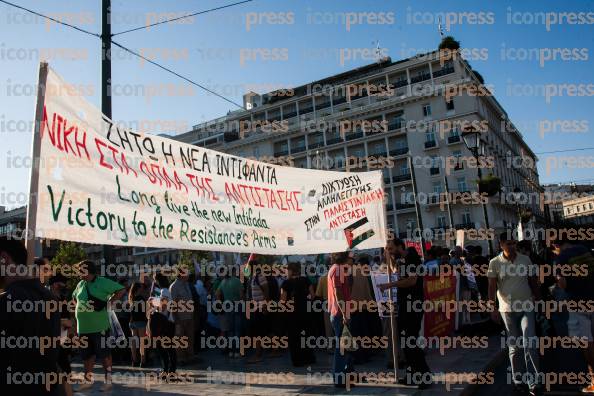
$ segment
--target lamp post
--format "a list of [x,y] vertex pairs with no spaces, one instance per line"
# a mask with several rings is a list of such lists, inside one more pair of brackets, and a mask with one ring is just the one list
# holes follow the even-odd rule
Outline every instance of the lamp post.
[[[471,126],[463,131],[462,136],[464,142],[466,146],[473,156],[477,161],[477,171],[479,180],[483,179],[482,178],[482,171],[479,165],[479,157],[484,156],[485,152],[485,147],[480,137],[481,132],[474,127]],[[486,203],[482,202],[482,206],[486,229],[489,230],[489,222],[487,208]],[[493,244],[491,239],[488,239],[488,248],[490,257],[494,256]]]

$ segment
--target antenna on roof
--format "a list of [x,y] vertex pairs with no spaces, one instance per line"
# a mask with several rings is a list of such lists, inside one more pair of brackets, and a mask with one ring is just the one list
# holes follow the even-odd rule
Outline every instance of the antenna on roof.
[[372,44],[375,44],[375,59],[377,63],[380,63],[382,59],[382,49],[381,51],[379,40],[375,40]]
[[440,35],[440,36],[443,40],[444,34],[442,26],[441,17],[442,16],[439,16],[438,19],[438,31]]

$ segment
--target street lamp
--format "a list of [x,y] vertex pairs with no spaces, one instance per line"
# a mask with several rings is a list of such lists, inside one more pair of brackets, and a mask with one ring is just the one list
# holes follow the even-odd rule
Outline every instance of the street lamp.
[[[479,161],[479,157],[484,156],[485,152],[485,147],[480,137],[481,132],[471,125],[463,131],[462,138],[466,146],[476,160],[478,176],[479,182],[482,178],[482,172]],[[489,230],[489,222],[486,204],[483,201],[482,206],[486,229]],[[494,252],[492,242],[492,240],[488,238],[488,248],[490,257],[494,257]]]

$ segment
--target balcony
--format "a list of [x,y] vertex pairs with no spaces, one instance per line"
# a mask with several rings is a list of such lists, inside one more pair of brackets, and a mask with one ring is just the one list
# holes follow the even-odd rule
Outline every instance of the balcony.
[[327,102],[316,104],[316,110],[321,110],[327,108],[331,106],[331,104],[329,101]]
[[309,106],[305,108],[300,108],[299,110],[299,114],[302,115],[304,115],[313,112],[313,106]]
[[291,152],[294,154],[302,152],[306,150],[306,148],[304,144],[292,148]]
[[235,132],[224,132],[224,141],[227,142],[231,142],[237,140],[239,140],[239,133]]
[[398,130],[404,127],[405,123],[403,120],[399,119],[398,120],[394,120],[388,123],[388,129],[389,131]]
[[440,69],[442,70],[434,71],[433,74],[433,78],[435,78],[443,76],[449,74],[454,73],[454,67],[450,66],[451,67],[447,67]]
[[400,147],[402,148],[398,148],[391,150],[390,151],[390,155],[395,156],[405,155],[409,152],[409,148],[407,147]]
[[370,156],[381,157],[386,157],[387,155],[387,153],[384,149],[383,151],[378,151],[370,152],[369,154]]
[[429,140],[431,141],[426,141],[424,144],[425,149],[429,149],[437,147],[437,141],[435,140]]
[[347,133],[346,136],[346,140],[348,141],[361,138],[364,136],[363,132],[356,132],[352,133]]
[[334,106],[341,104],[346,102],[346,97],[334,97],[332,102]]
[[473,229],[475,228],[475,224],[472,222],[468,222],[466,223],[460,223],[455,225],[455,228],[458,229]]
[[408,84],[408,82],[405,78],[404,80],[400,80],[393,83],[394,88],[396,89],[407,86]]
[[453,136],[449,136],[447,141],[449,145],[450,144],[459,143],[461,141],[461,137],[459,135],[455,135]]
[[327,139],[326,144],[329,145],[335,144],[343,141],[342,137],[337,137],[335,138]]
[[318,141],[316,142],[310,142],[308,145],[309,149],[313,149],[325,146],[323,141]]
[[295,111],[296,112],[292,112],[284,114],[283,115],[283,119],[287,119],[292,118],[297,116],[297,112]]
[[411,173],[404,173],[406,174],[397,175],[392,177],[393,182],[396,183],[407,181],[411,179]]
[[410,209],[415,207],[415,205],[410,203],[396,203],[396,210],[403,210]]
[[429,169],[431,177],[432,176],[437,175],[441,174],[440,173],[440,168],[438,167],[433,167]]
[[411,78],[411,82],[412,84],[424,81],[431,79],[431,75],[427,72],[425,72],[413,78]]

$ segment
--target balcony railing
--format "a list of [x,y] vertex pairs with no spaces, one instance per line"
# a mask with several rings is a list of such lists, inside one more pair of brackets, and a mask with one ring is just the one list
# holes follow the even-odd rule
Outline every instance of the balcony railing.
[[361,138],[364,136],[363,132],[355,132],[353,133],[347,133],[346,136],[346,140],[348,141],[356,139]]
[[392,177],[393,182],[395,183],[407,181],[411,179],[411,173],[404,173],[406,174],[397,175]]
[[471,229],[475,228],[475,223],[471,222],[469,223],[460,223],[455,225],[455,228],[458,229]]
[[431,79],[431,75],[427,72],[425,72],[411,79],[411,83],[416,83]]
[[383,151],[378,151],[370,152],[369,155],[379,157],[386,157],[387,153],[385,150],[381,150]]
[[299,114],[302,115],[304,115],[313,112],[313,106],[310,107],[302,108],[299,109]]
[[400,129],[404,126],[405,122],[402,120],[394,120],[388,123],[388,130],[396,130]]
[[343,141],[342,137],[337,137],[335,138],[327,139],[326,144],[329,145],[335,144]]
[[407,147],[401,147],[403,148],[398,148],[391,150],[390,151],[390,155],[396,156],[408,154],[409,148]]
[[461,137],[459,135],[455,135],[453,136],[449,136],[448,139],[448,144],[450,144],[457,143],[461,141]]
[[299,153],[305,151],[306,149],[305,145],[299,145],[301,146],[292,147],[291,152],[294,153]]
[[332,101],[333,105],[335,106],[346,102],[346,97],[334,97]]
[[425,149],[433,148],[437,146],[437,141],[435,140],[429,140],[431,141],[426,141],[424,144]]
[[414,208],[415,205],[410,203],[396,203],[396,210],[402,210],[407,209]]
[[286,119],[284,120],[297,116],[297,112],[289,112],[291,113],[287,113],[283,114],[283,119]]
[[319,110],[330,107],[331,103],[329,101],[327,102],[316,104],[316,110]]
[[443,76],[449,74],[454,73],[454,67],[447,67],[433,72],[433,77],[435,78]]
[[408,81],[406,79],[404,80],[400,80],[393,83],[393,85],[395,89],[407,86],[408,85]]
[[319,141],[317,142],[313,142],[309,143],[309,149],[313,149],[318,148],[324,146],[324,142],[323,141]]

